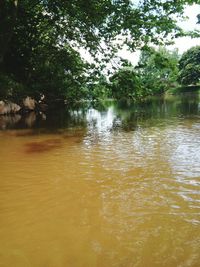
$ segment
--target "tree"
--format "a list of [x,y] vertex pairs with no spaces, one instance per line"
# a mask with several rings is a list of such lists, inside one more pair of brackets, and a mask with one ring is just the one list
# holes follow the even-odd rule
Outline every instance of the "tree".
[[147,94],[151,94],[162,93],[166,90],[175,85],[177,78],[178,73],[178,69],[177,65],[178,65],[179,56],[177,50],[171,51],[166,50],[163,46],[158,49],[150,48],[147,50],[142,51],[139,62],[137,67],[139,76],[141,77],[141,81],[145,89]]
[[26,0],[0,0],[0,71],[7,75],[11,75],[15,81],[24,84],[35,96],[40,93],[44,93],[50,97],[66,97],[71,94],[70,90],[81,90],[80,84],[82,84],[84,79],[82,79],[86,70],[89,65],[84,63],[77,52],[80,47],[87,49],[94,58],[97,63],[100,59],[99,54],[105,55],[101,61],[109,61],[114,54],[125,44],[133,51],[150,43],[158,44],[163,42],[168,37],[173,38],[183,33],[176,24],[175,14],[182,16],[185,4],[199,2],[190,0],[180,1],[170,0],[166,1],[148,0],[143,0],[136,4],[132,1],[126,0],[118,0],[114,1],[108,0],[69,0],[65,1],[53,0],[34,0],[30,1]]
[[179,62],[179,75],[178,79],[180,83],[184,85],[197,84],[200,80],[200,46],[195,46],[197,47],[193,47],[186,51],[182,56]]
[[129,66],[130,67],[123,67],[113,74],[110,78],[110,83],[111,95],[116,99],[120,99],[124,98],[128,99],[137,100],[141,99],[143,96],[143,88],[141,84],[140,78],[135,71],[133,67]]
[[88,93],[88,99],[106,99],[110,97],[111,97],[109,88],[109,84],[105,76],[104,75],[100,75],[100,76],[97,80],[97,81],[92,80],[88,85],[87,83]]

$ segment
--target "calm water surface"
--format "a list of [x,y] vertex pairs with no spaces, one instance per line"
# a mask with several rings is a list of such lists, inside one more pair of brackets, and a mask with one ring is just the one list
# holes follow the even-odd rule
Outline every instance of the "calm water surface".
[[94,108],[85,107],[81,110],[67,111],[57,116],[41,114],[37,119],[36,114],[29,114],[26,118],[18,117],[0,117],[0,199],[0,267],[161,267],[200,267],[200,103],[198,95],[188,96],[171,97],[166,100],[157,99],[142,106],[114,103],[98,105]]

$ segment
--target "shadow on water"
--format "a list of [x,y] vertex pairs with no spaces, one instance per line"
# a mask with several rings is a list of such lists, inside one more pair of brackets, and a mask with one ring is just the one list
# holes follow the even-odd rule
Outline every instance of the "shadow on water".
[[37,142],[30,142],[25,145],[26,147],[25,153],[40,153],[49,151],[54,149],[59,148],[62,146],[62,142],[61,139],[56,138],[54,139],[48,139],[43,141]]
[[[83,132],[87,130],[90,125],[96,126],[101,125],[103,121],[109,123],[109,130],[118,130],[131,131],[142,125],[144,127],[153,126],[159,123],[159,121],[168,121],[176,117],[200,116],[200,103],[199,92],[194,92],[192,93],[186,93],[176,96],[170,95],[166,97],[154,97],[149,99],[144,103],[137,104],[129,101],[123,101],[119,102],[113,101],[105,101],[89,103],[90,102],[85,102],[77,107],[71,108],[54,108],[53,110],[49,110],[46,114],[42,113],[37,114],[33,112],[27,114],[23,116],[18,114],[10,116],[0,116],[0,130],[6,130],[12,129],[18,130],[12,133],[17,136],[27,136],[39,134],[53,133],[65,135],[65,136],[74,134],[83,135]],[[76,129],[75,134],[71,129]],[[70,129],[70,133],[65,130]]]
[[68,131],[64,132],[60,132],[58,136],[58,138],[49,138],[44,140],[31,142],[25,143],[25,153],[30,154],[34,154],[39,153],[48,152],[55,149],[60,148],[64,146],[65,139],[69,139],[67,140],[70,141],[71,144],[77,144],[81,143],[84,135],[84,132],[82,131]]

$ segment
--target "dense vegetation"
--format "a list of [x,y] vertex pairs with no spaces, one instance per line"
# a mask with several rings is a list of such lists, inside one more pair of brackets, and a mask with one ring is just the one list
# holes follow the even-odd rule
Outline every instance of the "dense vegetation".
[[153,48],[149,48],[148,50],[144,50],[141,54],[140,59],[136,67],[134,67],[129,63],[123,64],[122,68],[117,71],[110,79],[110,86],[112,94],[114,97],[119,99],[123,97],[130,98],[134,100],[138,100],[142,99],[148,95],[160,94],[166,91],[168,88],[177,86],[178,64],[179,60],[179,56],[177,50],[171,51],[173,52],[168,51],[164,48],[160,48],[157,50]]
[[190,49],[183,54],[181,59],[179,63],[179,71],[180,69],[179,76],[179,82],[184,85],[192,84],[195,85],[200,81],[200,46],[197,46]]
[[[108,0],[70,0],[66,1],[48,0],[35,0],[31,1],[25,0],[2,0],[0,6],[0,99],[17,99],[28,95],[38,99],[44,94],[48,102],[57,99],[72,101],[84,98],[92,98],[109,96],[119,98],[123,96],[135,99],[142,98],[147,94],[153,94],[153,87],[157,93],[163,92],[166,87],[175,83],[178,70],[177,65],[178,56],[176,52],[170,53],[163,49],[146,49],[150,45],[161,45],[168,43],[176,37],[186,34],[176,25],[176,17],[183,15],[184,5],[199,2],[190,0],[181,1],[169,0],[164,1],[150,0],[135,1],[121,0],[112,1]],[[121,64],[121,68],[111,75],[110,81],[101,75],[107,63],[112,63],[119,49],[125,45],[131,52],[139,48],[143,51],[138,65],[135,69],[126,62]],[[80,48],[88,52],[95,63],[90,64],[80,57]],[[180,74],[180,78],[183,83],[187,83]]]

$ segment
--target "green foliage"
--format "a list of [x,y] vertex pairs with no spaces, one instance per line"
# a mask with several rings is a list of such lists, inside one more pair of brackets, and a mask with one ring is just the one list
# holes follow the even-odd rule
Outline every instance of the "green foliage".
[[60,98],[63,99],[67,99],[71,102],[73,98],[77,100],[84,97],[84,89],[81,93],[81,88],[83,88],[86,81],[86,78],[84,74],[84,70],[86,66],[81,59],[78,53],[69,47],[64,47],[59,49],[59,50],[54,47],[50,48],[52,49],[41,51],[36,51],[32,62],[33,70],[30,75],[29,72],[28,83],[33,85],[31,87],[32,94],[35,94],[35,97],[38,93],[42,93],[50,99]]
[[[185,4],[197,3],[199,1],[184,0],[186,1],[160,1],[154,0],[148,1],[144,0],[140,1],[137,5],[132,1],[123,0],[119,1],[103,0],[69,0],[65,1],[53,0],[42,1],[34,0],[30,1],[26,0],[5,0],[0,2],[0,71],[5,74],[14,78],[15,81],[22,84],[26,88],[28,93],[36,97],[44,93],[48,99],[58,98],[75,100],[85,96],[88,93],[85,86],[86,80],[85,74],[90,65],[84,63],[77,51],[80,47],[88,50],[97,63],[108,62],[125,43],[132,51],[152,43],[157,44],[162,44],[168,37],[173,38],[184,33],[177,26],[174,14],[182,15]],[[137,87],[137,82],[130,81],[130,83]],[[98,57],[103,53],[103,58]]]
[[178,95],[183,93],[187,93],[196,92],[200,91],[200,86],[198,85],[192,85],[194,86],[188,85],[190,86],[180,86],[175,88],[171,88],[168,90],[167,91],[167,95],[176,95],[176,94]]
[[5,100],[9,99],[14,100],[17,102],[21,100],[21,96],[24,95],[25,91],[25,88],[20,84],[13,79],[13,77],[5,75],[5,74],[0,73],[0,99],[4,99]]
[[184,53],[181,58],[179,62],[179,75],[178,79],[180,83],[184,85],[188,85],[192,84],[194,85],[200,82],[200,46],[195,46],[197,47],[193,47]]
[[108,81],[107,81],[105,76],[101,75],[98,79],[97,81],[93,81],[89,84],[87,86],[89,90],[88,91],[88,99],[106,99],[110,97],[111,97],[110,90],[109,86]]
[[179,56],[176,50],[171,52],[162,47],[157,50],[151,48],[142,51],[140,59],[138,65],[134,68],[130,63],[126,62],[122,63],[123,67],[116,72],[110,79],[111,84],[110,85],[112,96],[117,99],[126,98],[131,98],[135,100],[143,100],[147,96],[151,95],[160,94],[164,92],[171,87],[177,86],[176,85],[178,70],[177,63],[178,65]]
[[120,69],[110,78],[111,85],[110,83],[110,87],[112,96],[116,99],[120,99],[125,98],[129,99],[138,100],[142,98],[144,94],[142,85],[140,79],[140,78],[132,67],[124,67]]
[[171,87],[177,86],[176,85],[178,70],[177,63],[178,65],[179,56],[176,50],[172,51],[172,52],[167,50],[163,47],[161,47],[157,50],[152,48],[148,50],[142,51],[140,59],[137,67],[138,73],[141,77],[141,81],[145,89],[148,94],[158,94],[162,93]]

